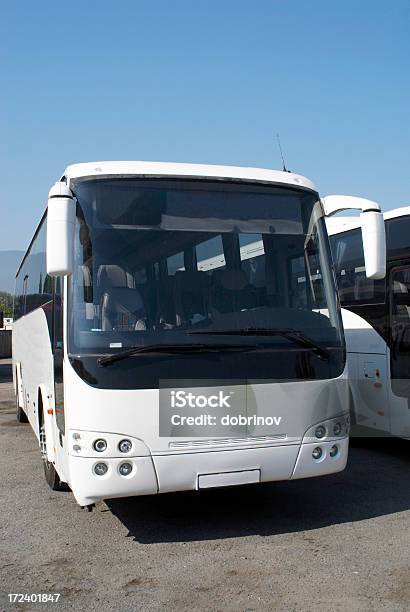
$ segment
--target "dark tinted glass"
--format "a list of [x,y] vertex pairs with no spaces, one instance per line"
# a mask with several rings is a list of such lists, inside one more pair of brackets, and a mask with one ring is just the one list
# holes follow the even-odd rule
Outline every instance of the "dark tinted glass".
[[16,319],[42,306],[52,300],[52,278],[46,274],[46,218],[44,218],[38,229],[16,277],[16,283],[14,307],[14,318]]
[[[245,328],[292,329],[302,331],[316,341],[339,349],[342,345],[339,316],[333,279],[329,275],[329,253],[326,232],[322,218],[307,234],[318,194],[289,188],[209,182],[154,180],[102,180],[78,182],[72,187],[78,200],[75,246],[75,271],[70,281],[72,290],[69,308],[71,315],[71,352],[105,352],[141,344],[198,342],[193,333],[217,330],[240,331]],[[289,341],[279,334],[269,341],[289,347]],[[201,336],[201,342],[212,343],[216,339],[209,334]]]
[[390,280],[391,288],[391,368],[392,388],[394,393],[399,396],[410,398],[410,316],[410,268],[403,268],[392,271]]
[[365,304],[380,303],[385,301],[385,279],[381,280],[373,280],[366,277],[361,229],[359,228],[331,236],[330,240],[333,258],[334,262],[341,305]]
[[410,246],[410,217],[404,216],[393,219],[386,220],[387,247],[388,257],[389,259],[409,256]]
[[317,199],[317,195],[299,190],[256,186],[234,185],[228,189],[225,183],[178,181],[147,181],[132,179],[101,179],[92,181],[80,181],[73,185],[73,189],[82,207],[86,211],[87,220],[94,226],[130,226],[149,227],[166,230],[188,229],[207,231],[232,231],[299,234],[306,230],[312,206]]

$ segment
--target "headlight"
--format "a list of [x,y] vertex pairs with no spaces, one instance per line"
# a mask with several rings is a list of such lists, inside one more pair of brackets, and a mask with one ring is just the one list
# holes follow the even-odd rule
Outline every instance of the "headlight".
[[98,452],[104,452],[107,448],[107,444],[106,440],[102,439],[98,439],[94,441],[93,445],[94,449]]
[[342,430],[342,426],[340,422],[336,422],[334,425],[333,430],[333,432],[335,436],[339,436],[341,434]]
[[94,465],[94,473],[98,476],[102,476],[106,474],[108,470],[108,467],[106,463],[100,462]]
[[321,439],[325,437],[326,435],[326,429],[323,425],[319,425],[315,430],[315,434],[316,438]]
[[323,452],[321,447],[317,447],[312,451],[312,455],[313,459],[318,460],[322,457]]
[[337,445],[333,445],[330,450],[329,453],[330,457],[332,457],[332,458],[337,456],[339,450]]
[[128,463],[123,463],[118,467],[119,471],[122,476],[128,476],[132,471],[132,464],[127,462]]
[[118,447],[121,453],[128,453],[131,451],[132,447],[132,442],[128,439],[124,439],[119,442]]

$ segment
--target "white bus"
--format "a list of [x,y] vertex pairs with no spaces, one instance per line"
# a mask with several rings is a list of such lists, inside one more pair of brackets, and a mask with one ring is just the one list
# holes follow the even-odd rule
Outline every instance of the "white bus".
[[335,217],[327,221],[339,289],[348,355],[353,405],[353,433],[359,435],[390,435],[410,439],[410,206],[384,212],[387,249],[387,273],[384,279],[374,280],[366,278],[360,228],[356,219],[347,217]]
[[320,200],[314,185],[306,178],[287,172],[235,167],[139,162],[103,162],[71,165],[50,191],[47,208],[18,271],[16,278],[13,343],[13,368],[18,420],[28,419],[39,441],[46,479],[53,490],[69,485],[79,505],[89,508],[101,499],[317,476],[345,469],[348,451],[349,405],[344,338],[324,216],[345,208],[360,208],[365,231],[366,273],[371,277],[384,276],[383,264],[384,226],[378,205],[363,199],[334,196]]

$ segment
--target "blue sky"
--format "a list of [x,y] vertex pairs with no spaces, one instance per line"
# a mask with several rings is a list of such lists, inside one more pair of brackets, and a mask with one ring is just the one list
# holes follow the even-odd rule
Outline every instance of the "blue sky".
[[136,159],[216,163],[281,168],[275,135],[279,131],[288,167],[313,179],[322,194],[345,193],[377,199],[385,209],[410,204],[410,0],[331,0],[239,0],[107,1],[33,2],[27,0],[3,5],[1,32],[1,137],[0,152],[1,202],[0,250],[25,249],[44,207],[49,188],[70,162],[108,159]]

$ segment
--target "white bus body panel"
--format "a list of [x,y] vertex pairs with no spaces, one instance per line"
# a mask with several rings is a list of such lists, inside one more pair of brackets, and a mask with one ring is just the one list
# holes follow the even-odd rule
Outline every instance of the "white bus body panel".
[[357,425],[388,433],[398,437],[410,438],[410,412],[407,400],[394,395],[391,388],[390,365],[390,351],[386,343],[373,327],[362,317],[342,307],[342,315],[346,341],[350,385],[353,402],[353,408]]
[[[43,402],[47,402],[49,398],[47,396],[52,391],[54,375],[53,370],[54,364],[46,315],[43,308],[39,308],[15,321],[12,340],[13,369],[15,374],[16,369],[20,371],[23,385],[23,402],[22,406],[37,437],[39,437],[38,424],[38,395],[41,384],[44,390],[47,389],[47,395],[43,398]],[[47,404],[44,408],[47,413]]]
[[[25,412],[37,438],[39,439],[39,402],[41,397],[47,441],[47,457],[50,462],[56,462],[56,447],[57,433],[54,416],[54,365],[49,330],[45,312],[42,308],[38,308],[14,322],[14,329],[12,337],[13,375],[18,383],[19,404]],[[47,303],[44,308],[48,307]]]
[[[104,498],[199,489],[201,476],[211,474],[228,474],[220,479],[222,483],[230,482],[234,485],[238,477],[235,473],[259,470],[261,482],[308,477],[343,470],[347,462],[348,438],[337,439],[340,453],[332,459],[328,452],[336,439],[319,442],[324,451],[322,459],[316,463],[312,458],[312,451],[319,443],[301,443],[307,427],[324,420],[345,413],[348,405],[348,387],[345,374],[338,379],[298,382],[248,385],[251,391],[255,412],[259,415],[272,413],[272,406],[280,406],[280,412],[292,411],[299,426],[299,430],[276,440],[260,428],[254,430],[254,437],[234,440],[212,440],[159,437],[159,390],[115,390],[94,388],[82,380],[73,369],[69,362],[65,361],[64,371],[66,427],[68,432],[66,439],[68,458],[67,480],[79,504],[86,505]],[[115,445],[123,436],[136,441],[135,450],[131,455],[121,457]],[[88,441],[99,437],[107,438],[112,452],[96,453]],[[129,458],[135,468],[129,477],[119,476],[118,465]],[[98,460],[104,460],[109,467],[106,477],[97,477],[93,472],[93,467]],[[74,449],[75,444],[91,449],[79,455]]]

